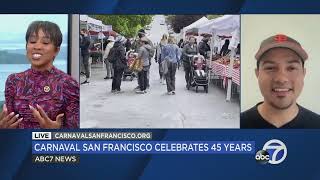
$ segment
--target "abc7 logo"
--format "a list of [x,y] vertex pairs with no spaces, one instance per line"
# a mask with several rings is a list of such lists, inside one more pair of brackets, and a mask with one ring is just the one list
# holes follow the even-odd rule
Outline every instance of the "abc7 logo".
[[278,164],[284,161],[287,155],[287,149],[285,144],[281,141],[276,139],[271,139],[273,140],[270,140],[264,144],[263,149],[257,152],[255,158],[258,163],[263,164],[268,164],[266,163],[274,164]]

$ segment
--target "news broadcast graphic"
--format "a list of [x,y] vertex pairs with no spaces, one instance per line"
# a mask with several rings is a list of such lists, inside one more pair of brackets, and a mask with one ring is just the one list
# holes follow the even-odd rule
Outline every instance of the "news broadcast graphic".
[[32,132],[32,140],[151,140],[152,138],[152,132],[115,132],[109,131],[111,132]]
[[72,163],[79,163],[80,161],[80,156],[78,155],[32,155],[32,162],[35,163],[40,163],[38,164],[45,163],[67,163],[65,164]]
[[252,141],[152,141],[152,132],[32,132],[32,163],[80,163],[81,154],[254,154],[255,150],[255,143]]
[[[119,148],[118,142],[113,142],[117,147],[115,151],[112,143],[100,143],[104,140],[145,140],[152,139],[152,132],[32,132],[32,140],[35,141],[33,148],[32,163],[80,163],[80,153],[104,153],[107,146],[109,147],[107,151],[114,152],[123,152]],[[92,140],[93,142],[84,143],[87,141],[76,141],[78,140]],[[129,144],[130,148],[138,147],[135,145]],[[129,151],[127,152],[133,151],[125,148],[124,152]],[[134,150],[136,152],[143,151],[146,149],[142,150],[138,149],[139,150]],[[145,143],[140,145],[141,146],[146,147]],[[52,140],[54,141],[47,141]],[[71,141],[64,141],[69,140]]]
[[287,151],[286,145],[281,141],[277,139],[272,139],[265,143],[262,150],[260,150],[256,153],[256,157],[255,157],[258,163],[264,164],[268,163],[273,164],[273,165],[282,163],[286,158],[288,152]]
[[46,141],[42,142],[33,142],[33,154],[71,154],[75,153],[80,154],[96,154],[119,153],[149,153],[153,154],[160,153],[184,153],[197,154],[206,153],[237,154],[254,153],[254,142],[241,142],[243,141],[235,142],[226,142],[222,141],[212,142],[170,142],[153,142],[155,141],[147,142],[126,142],[124,141],[120,142],[110,141],[106,142],[102,141],[92,141],[71,142],[61,141],[57,142]]
[[[0,136],[0,142],[6,142],[0,151],[2,155],[0,157],[6,165],[2,174],[6,178],[19,165],[19,170],[13,174],[17,177],[33,177],[38,178],[46,176],[50,173],[57,172],[56,168],[62,168],[66,171],[58,171],[62,177],[71,177],[71,172],[74,178],[88,178],[137,179],[137,177],[144,179],[152,178],[156,174],[161,178],[177,178],[177,173],[185,179],[196,178],[199,174],[195,172],[201,171],[203,176],[207,178],[224,178],[231,179],[248,177],[247,169],[258,169],[253,174],[262,173],[267,169],[270,173],[263,176],[267,178],[304,178],[307,173],[309,178],[318,177],[315,164],[320,159],[315,156],[319,147],[317,140],[317,130],[298,130],[292,129],[279,131],[275,130],[239,130],[217,129],[213,131],[209,129],[198,130],[194,129],[174,130],[126,130],[120,129],[116,130],[94,129],[96,130],[81,129],[77,131],[59,131],[55,130],[49,131],[22,131],[23,136],[14,131],[8,131]],[[153,138],[147,139],[122,139],[126,136],[135,133],[148,134]],[[305,171],[292,171],[292,169],[300,167],[300,163],[304,163]],[[66,136],[70,138],[53,139],[52,137],[58,136],[62,137]],[[112,139],[100,139],[108,135]],[[90,168],[90,176],[85,174]],[[231,168],[233,173],[226,174]],[[167,173],[159,173],[159,169]],[[136,172],[143,172],[139,176]],[[116,136],[122,138],[116,140]],[[87,138],[78,139],[82,136]],[[91,139],[87,137],[96,137]],[[38,172],[35,176],[34,172]],[[274,162],[279,164],[272,164]]]

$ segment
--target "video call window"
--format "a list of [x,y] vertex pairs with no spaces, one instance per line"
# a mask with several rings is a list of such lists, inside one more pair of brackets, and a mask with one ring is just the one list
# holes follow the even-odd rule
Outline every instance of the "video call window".
[[60,27],[63,37],[63,41],[61,45],[59,54],[54,61],[54,66],[63,71],[67,73],[68,65],[68,14],[22,14],[12,15],[0,14],[0,20],[4,26],[1,26],[0,31],[0,104],[3,104],[4,100],[5,83],[8,76],[13,73],[22,72],[30,68],[30,64],[26,56],[26,47],[25,34],[29,24],[33,21],[50,21],[56,23]]

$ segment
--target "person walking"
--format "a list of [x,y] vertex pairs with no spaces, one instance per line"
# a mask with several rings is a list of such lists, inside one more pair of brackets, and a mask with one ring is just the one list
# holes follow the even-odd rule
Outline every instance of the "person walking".
[[146,89],[148,84],[148,81],[147,74],[150,68],[149,55],[148,49],[153,48],[149,45],[149,41],[146,37],[142,37],[140,40],[142,44],[139,49],[138,52],[138,59],[141,59],[143,66],[143,67],[142,71],[138,72],[138,76],[139,88],[140,89],[136,90],[136,93],[141,94],[147,93]]
[[[146,33],[144,29],[140,29],[138,32],[138,38],[133,44],[133,50],[134,48],[135,52],[138,52],[140,47],[145,43],[141,42],[142,37],[143,38],[146,40],[147,40],[148,45],[149,45],[147,49],[149,56],[149,66],[151,66],[151,60],[153,57],[155,53],[155,49],[152,42],[149,38],[146,37]],[[150,86],[149,81],[150,77],[150,73],[148,69],[147,74],[147,88],[151,87]],[[136,90],[140,89],[140,85],[138,80],[138,86],[134,89]]]
[[165,84],[165,76],[163,74],[162,59],[163,59],[162,56],[162,51],[163,47],[167,44],[168,38],[169,37],[165,34],[164,33],[161,39],[159,44],[156,49],[156,56],[155,61],[158,62],[159,66],[159,70],[160,82],[161,83]]
[[103,79],[108,79],[113,78],[114,74],[113,67],[112,68],[112,63],[110,63],[107,59],[108,56],[112,47],[114,46],[114,42],[115,40],[113,36],[109,36],[107,40],[107,45],[104,52],[103,59],[106,65],[106,67],[107,73],[105,78]]
[[120,89],[122,77],[124,70],[127,66],[127,62],[125,54],[126,54],[124,45],[125,41],[125,38],[122,36],[118,36],[116,41],[111,49],[108,57],[108,61],[112,63],[114,71],[114,76],[112,82],[112,88],[111,92],[114,93],[120,93],[121,91],[121,87]]
[[208,37],[204,37],[199,44],[199,51],[200,55],[204,56],[205,59],[208,59],[209,58],[207,52],[211,50],[209,45],[208,44],[209,39]]
[[[141,41],[141,38],[146,37],[144,38],[148,38],[145,36],[146,34],[144,30],[145,29],[140,29],[137,34],[137,36],[135,40],[134,40],[132,44],[132,48],[134,51],[134,52],[138,53],[138,52],[140,48],[143,44]],[[134,88],[134,90],[138,90],[140,89],[139,78],[138,81],[138,86]],[[151,40],[148,40],[149,43],[152,43]]]
[[182,51],[183,63],[185,73],[186,87],[188,89],[190,88],[192,80],[191,71],[191,61],[194,54],[195,56],[198,52],[198,50],[195,37],[191,36],[193,37],[190,37],[188,42],[184,47]]
[[162,63],[166,66],[167,70],[163,71],[165,72],[164,76],[166,77],[167,89],[167,94],[170,95],[174,95],[175,93],[175,77],[177,66],[178,61],[179,63],[180,57],[180,52],[179,48],[175,43],[174,37],[170,36],[169,36],[168,40],[168,44],[163,47],[162,54]]
[[90,53],[89,52],[90,40],[88,35],[88,31],[85,29],[81,29],[80,33],[82,38],[80,38],[81,40],[80,44],[81,54],[85,71],[86,79],[85,81],[80,84],[85,84],[90,82],[90,76],[89,61],[89,57]]

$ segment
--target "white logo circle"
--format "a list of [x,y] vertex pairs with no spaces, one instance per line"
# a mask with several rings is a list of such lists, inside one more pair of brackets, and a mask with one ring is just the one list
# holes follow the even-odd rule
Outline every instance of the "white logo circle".
[[[272,164],[278,164],[284,161],[287,155],[287,149],[285,144],[281,141],[276,139],[272,139],[265,143],[263,147],[263,150],[267,151],[271,149],[275,150],[272,155],[271,153],[270,156],[269,163]],[[275,159],[277,158],[277,154],[282,150],[284,151],[283,155],[279,160]],[[276,144],[278,145],[273,145]]]

